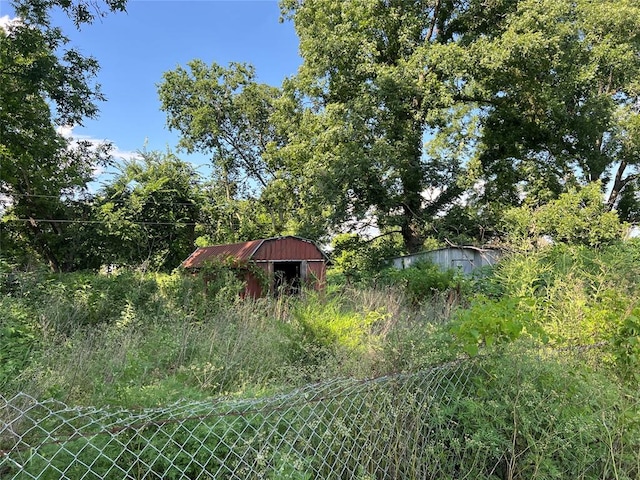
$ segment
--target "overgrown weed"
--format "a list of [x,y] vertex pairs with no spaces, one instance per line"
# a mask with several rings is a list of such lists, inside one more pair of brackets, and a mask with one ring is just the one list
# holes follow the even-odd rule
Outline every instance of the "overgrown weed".
[[[81,404],[155,405],[183,397],[196,398],[293,387],[338,376],[363,378],[420,368],[468,353],[474,354],[524,337],[535,337],[557,347],[606,343],[612,347],[602,359],[628,379],[633,375],[638,355],[637,312],[638,245],[637,241],[600,250],[559,246],[533,254],[527,253],[503,261],[492,273],[473,280],[435,274],[430,267],[402,276],[400,283],[374,282],[351,285],[333,285],[324,292],[304,292],[296,297],[242,299],[219,284],[216,291],[195,276],[148,274],[121,272],[115,275],[75,274],[58,276],[42,273],[39,282],[34,274],[16,275],[3,285],[1,352],[0,383],[5,392],[25,391],[39,398],[49,396]],[[408,282],[420,286],[421,301],[407,288]]]
[[73,274],[62,276],[45,276],[40,284],[34,282],[2,304],[7,313],[3,325],[13,336],[3,335],[3,342],[11,346],[11,361],[3,366],[1,380],[5,391],[25,391],[39,398],[52,397],[75,404],[138,406],[157,405],[186,396],[196,398],[294,386],[337,376],[368,377],[399,369],[397,352],[406,350],[389,348],[389,342],[409,343],[404,338],[419,339],[430,321],[414,308],[408,307],[401,292],[391,287],[361,289],[346,287],[334,292],[305,292],[297,297],[242,299],[223,290],[211,291],[198,277],[122,272],[116,275]]
[[[387,379],[400,371],[437,377],[437,383],[411,387],[400,399],[392,388],[385,398],[336,420],[339,405],[326,410],[326,425],[344,425],[339,437],[327,430],[337,442],[327,451],[284,451],[278,459],[297,458],[308,468],[331,475],[326,458],[336,462],[364,443],[368,452],[385,452],[376,465],[395,478],[468,478],[637,478],[640,473],[640,426],[637,370],[640,347],[638,300],[638,245],[632,243],[599,251],[558,247],[505,260],[492,276],[469,280],[464,286],[432,291],[417,302],[407,294],[406,284],[367,286],[340,285],[323,292],[304,292],[298,297],[242,299],[223,290],[210,291],[198,277],[125,274],[92,280],[91,275],[19,280],[0,305],[2,321],[0,378],[6,396],[21,390],[39,399],[53,397],[71,405],[116,406],[134,409],[167,405],[182,399],[199,400],[223,396],[267,396],[277,391],[342,377]],[[318,429],[302,428],[322,447],[323,422]],[[79,293],[69,286],[83,285]]]

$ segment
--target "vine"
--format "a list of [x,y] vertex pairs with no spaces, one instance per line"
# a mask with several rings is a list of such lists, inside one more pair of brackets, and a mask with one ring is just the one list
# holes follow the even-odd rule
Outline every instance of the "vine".
[[216,283],[227,280],[231,275],[240,282],[242,282],[243,287],[246,287],[246,275],[247,273],[256,279],[263,294],[268,288],[269,284],[269,280],[267,272],[252,261],[240,260],[231,256],[227,256],[206,260],[198,270],[198,272],[207,284],[215,280]]

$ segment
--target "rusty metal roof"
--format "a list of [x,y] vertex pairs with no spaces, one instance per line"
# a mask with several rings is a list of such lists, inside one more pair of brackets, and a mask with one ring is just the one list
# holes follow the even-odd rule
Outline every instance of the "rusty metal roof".
[[248,261],[263,242],[263,239],[249,241],[231,244],[218,245],[198,248],[182,263],[182,267],[187,268],[199,267],[204,262],[209,259],[218,258],[224,258],[231,257],[243,261]]
[[[329,264],[329,259],[312,241],[294,236],[285,236],[265,239],[261,239],[237,243],[197,248],[182,264],[182,268],[199,268],[206,260],[216,258],[221,259],[230,257],[240,262],[244,262],[254,259],[260,249],[259,260],[295,260],[312,259],[324,261]],[[263,244],[267,247],[262,248]]]

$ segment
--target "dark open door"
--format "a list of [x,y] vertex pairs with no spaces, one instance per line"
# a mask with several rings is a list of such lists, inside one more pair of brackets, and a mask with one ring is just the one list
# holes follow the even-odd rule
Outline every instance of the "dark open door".
[[300,292],[301,284],[301,262],[275,262],[273,267],[274,279],[274,295],[287,294],[296,294]]

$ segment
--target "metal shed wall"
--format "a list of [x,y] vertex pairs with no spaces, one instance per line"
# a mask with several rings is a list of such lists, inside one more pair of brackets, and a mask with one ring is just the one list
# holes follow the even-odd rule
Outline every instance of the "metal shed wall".
[[262,243],[251,257],[251,259],[257,262],[262,260],[275,261],[301,261],[305,260],[310,261],[314,260],[321,261],[327,260],[323,254],[313,242],[295,237],[280,237],[282,238],[266,239]]
[[[326,275],[326,264],[321,261],[309,261],[301,260],[306,263],[306,275],[304,279],[304,284],[307,288],[311,288],[318,291],[325,287]],[[252,274],[248,273],[245,277],[246,284],[246,288],[243,296],[247,296],[258,297],[264,294],[259,281]],[[272,278],[274,261],[262,261],[256,264],[265,271],[268,276]],[[270,289],[272,294],[273,284]]]
[[245,288],[241,295],[243,298],[248,296],[249,297],[256,298],[261,297],[265,293],[262,288],[262,286],[258,279],[248,271],[245,275],[244,279],[246,283]]
[[[187,269],[196,269],[201,267],[206,260],[230,257],[243,262],[251,261],[266,272],[268,277],[273,278],[274,268],[277,263],[300,262],[300,275],[306,286],[318,290],[324,287],[326,276],[326,268],[329,261],[323,252],[312,241],[292,236],[286,236],[238,243],[198,248],[183,262],[182,266]],[[247,270],[242,275],[247,284],[242,296],[260,297],[264,293],[257,278]]]
[[458,268],[465,274],[471,274],[474,269],[489,265],[494,265],[500,257],[500,252],[492,249],[482,249],[474,247],[451,247],[394,258],[392,261],[394,268],[401,269],[407,268],[419,261],[429,261],[439,266],[443,269]]
[[312,286],[314,289],[319,290],[325,287],[326,273],[326,264],[323,262],[309,262],[308,265],[307,279],[306,280],[308,285]]

